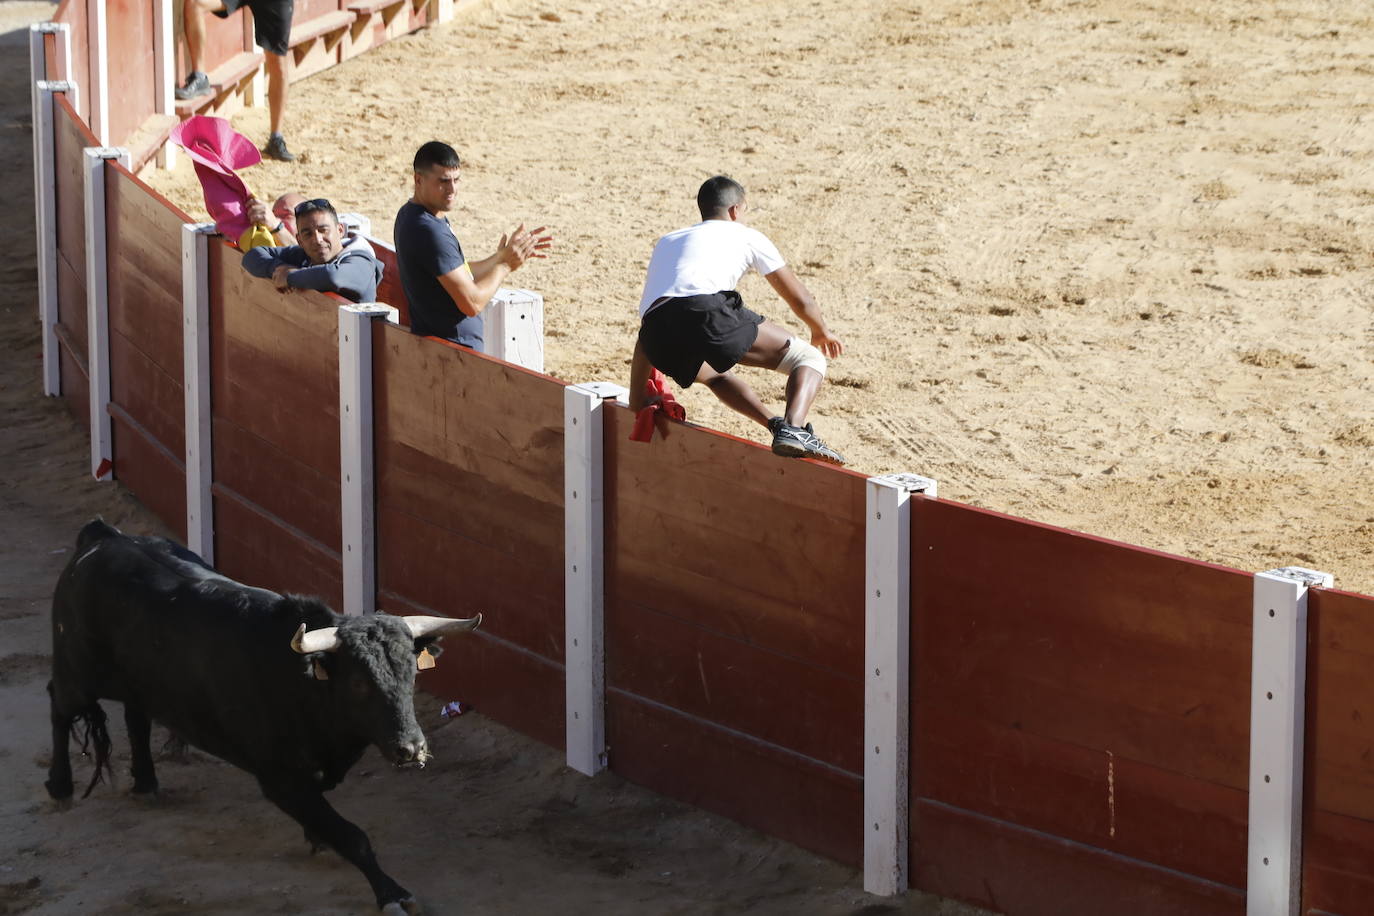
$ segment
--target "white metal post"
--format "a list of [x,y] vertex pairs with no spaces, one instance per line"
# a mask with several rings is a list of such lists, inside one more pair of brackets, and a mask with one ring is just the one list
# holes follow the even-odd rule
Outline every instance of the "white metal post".
[[937,495],[936,481],[916,475],[898,474],[869,478],[866,489],[865,606],[864,889],[870,893],[890,896],[907,891],[909,783],[910,677],[910,494],[919,492],[932,499]]
[[543,300],[541,295],[530,290],[501,288],[483,311],[484,327],[483,353],[539,372],[544,371],[543,316]]
[[604,505],[603,407],[607,399],[624,399],[628,389],[612,383],[598,382],[570,386],[565,389],[564,431],[565,440],[565,604],[566,761],[570,767],[590,777],[607,766],[604,718]]
[[1307,634],[1307,600],[1310,587],[1332,587],[1332,575],[1298,567],[1283,567],[1254,575],[1252,611],[1253,615],[1247,890],[1247,916],[1298,916],[1301,910],[1302,876],[1302,826]]
[[61,395],[60,354],[56,331],[59,319],[57,293],[57,240],[54,117],[53,94],[61,92],[68,92],[70,83],[40,80],[35,83],[35,101],[33,115],[33,128],[39,313],[43,366],[43,389],[46,396]]
[[98,480],[110,480],[113,460],[111,419],[108,410],[110,398],[107,241],[105,183],[105,160],[117,159],[128,168],[131,162],[128,150],[112,147],[89,147],[84,149],[84,206],[86,246],[87,315],[91,467],[92,475]]
[[352,615],[372,613],[376,608],[375,516],[372,353],[374,320],[391,318],[396,312],[391,307],[377,303],[339,306],[339,365],[341,473],[342,562],[344,613]]
[[[172,117],[176,115],[174,98],[177,37],[175,32],[172,0],[154,0],[154,55],[155,111],[161,115]],[[163,142],[157,152],[157,163],[160,168],[171,169],[176,166],[176,144]]]
[[211,487],[213,482],[211,394],[211,348],[208,243],[216,228],[212,223],[182,224],[183,384],[185,412],[185,455],[187,514],[187,546],[212,566],[215,562],[214,519]]
[[89,115],[92,131],[103,146],[108,146],[112,141],[110,134],[109,103],[108,33],[106,0],[91,0],[87,3],[94,40],[89,50],[90,54],[91,109]]

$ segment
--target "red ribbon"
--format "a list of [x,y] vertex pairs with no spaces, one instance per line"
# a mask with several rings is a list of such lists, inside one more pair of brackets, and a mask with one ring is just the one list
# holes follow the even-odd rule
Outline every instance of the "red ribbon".
[[[655,369],[645,384],[646,405],[637,413],[630,440],[647,443],[651,441],[656,422],[668,419],[682,421],[686,418],[685,408],[677,402],[667,385],[663,373]],[[658,424],[663,439],[668,437],[668,427],[666,422],[662,422]]]

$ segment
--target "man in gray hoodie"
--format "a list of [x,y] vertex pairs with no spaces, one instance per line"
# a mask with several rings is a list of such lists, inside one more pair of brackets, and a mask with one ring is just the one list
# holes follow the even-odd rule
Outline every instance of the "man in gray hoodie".
[[334,292],[353,302],[373,302],[384,269],[371,247],[361,235],[346,232],[339,222],[335,208],[326,200],[319,198],[299,203],[294,209],[297,244],[283,247],[264,246],[254,248],[243,254],[242,267],[254,276],[272,281],[279,290],[306,289]]

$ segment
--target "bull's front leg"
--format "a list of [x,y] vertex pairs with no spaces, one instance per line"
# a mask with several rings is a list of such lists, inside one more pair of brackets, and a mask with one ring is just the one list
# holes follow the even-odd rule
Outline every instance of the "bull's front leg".
[[301,825],[309,837],[326,843],[361,871],[371,886],[379,908],[388,916],[420,913],[420,906],[413,896],[380,868],[365,832],[337,813],[317,788],[292,781],[270,781],[260,777],[259,783],[266,797]]

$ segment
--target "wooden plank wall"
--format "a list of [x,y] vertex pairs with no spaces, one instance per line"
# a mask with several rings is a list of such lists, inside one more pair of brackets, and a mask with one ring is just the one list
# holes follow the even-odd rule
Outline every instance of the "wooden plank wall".
[[340,457],[338,407],[338,304],[345,300],[309,291],[278,292],[269,282],[251,277],[240,267],[241,254],[229,245],[213,241],[210,247],[213,419],[214,508],[216,515],[216,565],[227,574],[270,589],[319,595],[336,608],[341,604]]
[[471,638],[450,641],[437,669],[422,676],[421,686],[444,699],[460,698],[493,717],[559,748],[564,744],[563,446],[563,385],[553,379],[379,322],[374,340],[374,392],[380,604],[391,612],[468,616],[482,611],[486,622]]
[[385,269],[377,290],[377,298],[378,302],[397,307],[399,314],[398,322],[403,326],[409,327],[409,306],[401,281],[396,252],[393,248],[383,243],[372,241],[373,250]]
[[63,398],[77,419],[89,429],[89,408],[85,216],[83,148],[100,144],[78,116],[65,95],[56,95],[54,115],[57,236],[57,277],[59,358]]
[[154,41],[154,4],[146,0],[106,0],[108,54],[110,137],[114,143],[125,143],[157,110],[153,67]]
[[916,887],[1017,914],[1141,914],[1176,911],[1203,914],[1242,913],[1246,865],[1252,576],[945,502],[916,499],[912,519],[912,883]]
[[609,406],[606,427],[606,640],[607,728],[611,768],[636,782],[854,865],[861,861],[864,614],[864,477],[812,464],[780,460],[760,446],[701,429],[675,425],[669,438],[647,445],[627,441],[633,418],[626,408]]
[[1374,898],[1374,728],[1374,602],[1374,598],[1332,590],[1312,590],[1309,600],[1309,633],[1307,725],[1303,903],[1304,913],[1367,913]]
[[181,299],[181,267],[179,255],[185,215],[115,162],[106,163],[107,261],[109,268],[109,310],[112,414],[114,421],[114,461],[116,477],[184,541],[186,516],[183,369],[183,309]]
[[[72,61],[70,78],[79,86],[79,120],[88,121],[90,110],[90,69],[89,50],[90,46],[89,21],[86,5],[87,0],[64,0],[51,20],[70,25]],[[51,71],[53,80],[59,78],[55,71]]]

